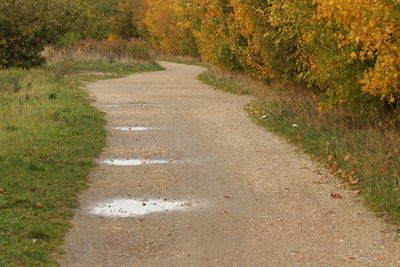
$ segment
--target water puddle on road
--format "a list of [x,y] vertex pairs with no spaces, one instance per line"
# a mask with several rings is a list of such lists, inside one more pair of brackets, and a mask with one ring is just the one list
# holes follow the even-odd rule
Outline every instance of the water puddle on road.
[[141,201],[133,199],[116,199],[101,204],[89,210],[90,214],[108,217],[123,217],[121,218],[140,216],[160,212],[176,211],[181,210],[186,210],[192,207],[192,203],[183,201],[154,200]]
[[151,159],[108,159],[103,161],[103,163],[107,165],[122,166],[140,166],[145,165],[164,164],[172,164],[177,162],[174,160],[169,160]]
[[132,107],[167,107],[170,105],[162,104],[102,104],[101,107],[114,108]]
[[153,127],[130,127],[126,126],[128,127],[112,127],[113,130],[128,131],[145,131],[158,130],[161,128]]

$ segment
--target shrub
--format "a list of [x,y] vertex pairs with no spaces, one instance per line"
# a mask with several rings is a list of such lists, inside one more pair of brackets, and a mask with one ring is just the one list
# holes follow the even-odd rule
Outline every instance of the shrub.
[[[272,0],[170,0],[169,12],[174,11],[170,16],[177,17],[178,21],[162,20],[150,11],[145,19],[152,22],[152,28],[168,28],[170,32],[181,26],[192,31],[201,56],[206,61],[229,70],[244,71],[261,80],[274,81],[288,81],[307,86],[316,95],[320,96],[319,106],[321,111],[330,109],[336,106],[346,106],[353,109],[359,108],[360,103],[373,111],[375,107],[386,106],[389,111],[399,112],[400,102],[400,11],[398,1],[388,0],[335,0],[331,1],[317,0],[290,0],[286,1]],[[167,42],[168,37],[149,31],[150,37],[164,50],[182,48],[178,42]]]
[[60,0],[49,1],[33,0],[0,0],[0,68],[8,68],[12,67],[25,68],[30,68],[41,64],[45,61],[40,55],[45,46],[54,43],[65,33],[74,26],[74,24],[80,16],[79,5],[73,2],[66,3]]

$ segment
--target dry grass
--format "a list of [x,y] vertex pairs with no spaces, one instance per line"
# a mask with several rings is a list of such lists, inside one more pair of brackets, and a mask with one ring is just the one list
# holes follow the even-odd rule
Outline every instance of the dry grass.
[[114,62],[143,61],[151,63],[155,63],[155,58],[147,44],[143,40],[135,39],[130,40],[115,40],[111,41],[105,40],[100,41],[96,40],[85,40],[79,41],[67,47],[56,50],[48,47],[44,53],[45,57],[54,61],[62,61],[70,59],[78,59],[82,58],[89,59],[105,59],[110,62]]
[[186,56],[174,56],[163,54],[158,52],[156,56],[158,60],[163,61],[167,61],[174,62],[180,64],[194,65],[201,66],[207,66],[207,64],[196,57]]
[[[399,128],[389,120],[390,114],[386,114],[381,110],[372,112],[368,106],[359,106],[356,112],[343,107],[324,112],[320,112],[317,106],[319,99],[308,90],[304,88],[281,84],[267,85],[241,74],[232,74],[216,68],[209,68],[208,72],[201,75],[200,79],[207,83],[232,93],[253,95],[256,99],[245,108],[257,123],[282,136],[298,146],[307,153],[312,155],[334,174],[343,181],[343,186],[353,190],[357,194],[362,195],[368,205],[388,220],[392,220],[396,223],[400,222],[400,138]],[[293,123],[299,127],[292,127]]]

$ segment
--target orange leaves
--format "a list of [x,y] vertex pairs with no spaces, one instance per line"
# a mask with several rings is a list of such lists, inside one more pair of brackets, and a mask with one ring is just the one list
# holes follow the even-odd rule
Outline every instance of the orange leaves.
[[183,14],[183,8],[177,5],[176,0],[147,0],[148,8],[144,20],[144,22],[147,28],[150,42],[153,47],[163,51],[164,53],[174,55],[184,55],[197,56],[197,47],[190,28],[192,25],[187,21],[181,21],[179,17],[178,13]]
[[204,60],[225,69],[245,71],[253,77],[264,80],[279,78],[305,83],[314,88],[319,87],[324,94],[323,100],[318,105],[321,112],[328,111],[338,105],[349,105],[353,99],[359,99],[358,95],[367,94],[376,96],[386,102],[395,104],[399,101],[400,87],[400,37],[400,22],[399,13],[393,13],[394,3],[383,0],[291,0],[286,1],[274,0],[267,1],[263,0],[147,0],[149,7],[145,20],[149,34],[149,38],[153,46],[169,54],[194,54],[198,51]]
[[331,194],[331,198],[338,199],[339,199],[343,198],[341,194],[338,194],[334,193],[336,194]]
[[[400,74],[400,39],[393,36],[399,36],[400,32],[400,19],[392,12],[394,8],[394,3],[382,0],[334,0],[330,1],[320,0],[316,0],[318,13],[317,17],[321,19],[324,18],[344,26],[348,34],[340,36],[340,43],[356,43],[361,45],[361,50],[359,57],[361,60],[376,59],[375,65],[371,68],[365,71],[362,76],[358,81],[362,86],[362,90],[367,93],[378,96],[393,104],[397,100],[393,95],[400,92],[400,82],[398,78]],[[350,60],[355,60],[358,56],[355,50],[350,55]]]

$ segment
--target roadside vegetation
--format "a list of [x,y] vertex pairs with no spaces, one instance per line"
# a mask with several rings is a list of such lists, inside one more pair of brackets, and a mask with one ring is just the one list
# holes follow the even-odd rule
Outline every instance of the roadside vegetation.
[[197,55],[210,66],[209,71],[201,75],[200,79],[207,83],[232,93],[254,95],[256,100],[245,108],[256,122],[285,137],[319,160],[334,174],[343,179],[343,186],[353,189],[355,194],[364,196],[367,204],[387,219],[400,223],[400,52],[400,7],[398,1],[377,0],[372,4],[369,0],[353,1],[298,0],[292,1],[232,0],[228,1],[214,0],[147,0],[149,4],[144,21],[148,28],[148,38],[153,47],[171,55]]
[[[91,105],[92,101],[84,89],[84,82],[121,77],[137,72],[161,70],[148,46],[143,40],[133,39],[108,38],[112,30],[109,14],[105,13],[107,1],[87,1],[82,6],[78,0],[67,3],[61,1],[45,2],[36,0],[8,2],[0,1],[0,104],[0,266],[52,266],[57,265],[56,259],[63,253],[60,247],[66,232],[69,227],[73,210],[78,205],[77,196],[87,185],[87,175],[94,166],[93,160],[103,150],[106,135],[103,114]],[[27,21],[36,22],[34,28]]]
[[366,203],[384,219],[396,224],[400,223],[400,186],[399,182],[400,168],[400,131],[395,125],[381,122],[386,120],[378,117],[372,118],[367,114],[354,113],[343,108],[338,108],[329,112],[320,113],[315,96],[306,89],[287,84],[278,84],[268,85],[242,74],[232,73],[216,68],[209,68],[209,71],[200,75],[199,79],[208,84],[234,94],[254,96],[254,100],[244,108],[256,123],[286,139],[317,160],[333,174],[337,176],[342,182],[341,188],[348,188],[357,196],[363,197]]
[[93,81],[98,79],[122,77],[132,73],[144,71],[153,71],[163,69],[149,56],[145,61],[142,51],[135,57],[129,49],[125,52],[131,56],[120,56],[109,51],[103,53],[81,54],[80,44],[63,49],[69,51],[68,56],[62,51],[54,51],[47,65],[27,70],[16,69],[0,70],[0,252],[0,265],[40,266],[56,264],[54,259],[63,252],[59,249],[74,210],[77,206],[77,194],[86,187],[86,178],[90,170],[94,167],[93,158],[98,156],[105,144],[105,135],[103,114],[91,105],[91,100],[82,86],[81,81]]

